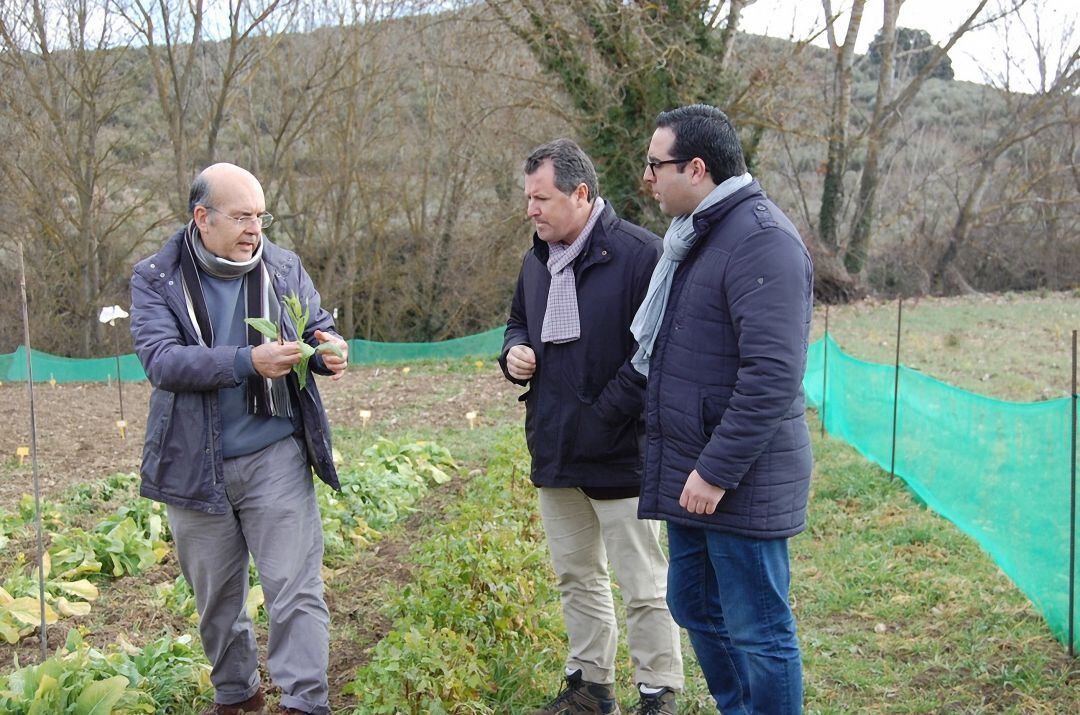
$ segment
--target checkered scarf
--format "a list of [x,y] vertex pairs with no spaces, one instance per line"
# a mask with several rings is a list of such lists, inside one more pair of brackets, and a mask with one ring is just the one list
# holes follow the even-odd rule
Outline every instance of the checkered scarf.
[[555,243],[549,244],[549,255],[547,267],[551,275],[551,279],[546,310],[541,333],[541,342],[562,343],[570,342],[580,338],[580,324],[576,290],[575,276],[572,264],[586,247],[588,238],[604,207],[604,202],[602,198],[597,197],[587,222],[582,230],[571,244]]

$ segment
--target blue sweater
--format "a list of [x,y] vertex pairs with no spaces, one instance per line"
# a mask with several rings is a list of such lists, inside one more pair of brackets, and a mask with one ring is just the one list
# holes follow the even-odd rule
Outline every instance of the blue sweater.
[[243,279],[218,279],[200,271],[200,278],[208,313],[213,327],[216,345],[241,345],[234,359],[235,387],[219,388],[218,395],[222,416],[222,457],[227,458],[252,454],[295,432],[295,425],[286,417],[272,417],[248,414],[246,404],[246,379],[256,374],[251,357],[252,348],[247,345]]

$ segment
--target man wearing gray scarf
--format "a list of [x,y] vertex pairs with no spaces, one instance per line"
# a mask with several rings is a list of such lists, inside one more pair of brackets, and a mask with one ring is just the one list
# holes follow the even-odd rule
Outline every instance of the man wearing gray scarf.
[[655,715],[674,714],[676,693],[684,685],[678,631],[666,607],[666,560],[658,540],[659,523],[636,519],[640,474],[644,378],[629,364],[636,347],[629,323],[644,295],[661,245],[656,236],[617,217],[612,207],[598,195],[596,174],[590,158],[573,142],[562,138],[537,148],[524,163],[528,214],[536,229],[532,247],[525,253],[505,335],[501,364],[508,380],[529,387],[524,396],[526,437],[532,459],[531,472],[561,597],[569,643],[562,691],[534,715],[552,715],[620,712],[614,689],[618,633],[608,568],[609,558],[619,581],[626,609],[627,643],[640,695],[640,712]]
[[[329,713],[327,675],[329,631],[321,577],[323,541],[311,470],[333,488],[339,488],[331,452],[329,427],[314,378],[301,390],[292,369],[301,359],[300,341],[314,348],[324,342],[336,346],[341,354],[315,353],[309,360],[310,372],[340,379],[347,365],[348,345],[337,333],[297,255],[268,241],[262,232],[271,222],[260,183],[249,172],[231,164],[216,164],[204,170],[193,183],[189,203],[192,220],[170,237],[156,254],[136,264],[132,278],[131,329],[137,354],[153,387],[141,469],[141,495],[165,503],[181,570],[196,596],[202,645],[210,664],[216,702],[203,715],[235,715],[265,711],[254,628],[246,610],[249,559],[254,558],[269,615],[268,674],[281,691],[280,711],[292,713]],[[282,308],[283,298],[295,295],[311,315],[300,336]],[[264,318],[279,327],[279,338],[271,341],[245,323],[248,318]]]
[[813,296],[813,263],[796,229],[747,172],[738,136],[725,114],[715,107],[694,105],[660,113],[648,150],[644,182],[672,223],[664,238],[664,252],[632,325],[639,347],[632,364],[648,378],[646,406],[647,445],[638,516],[667,521],[669,550],[669,604],[675,620],[686,629],[716,705],[722,712],[789,715],[802,711],[801,655],[788,598],[790,575],[787,540],[804,529],[812,464],[802,388]]

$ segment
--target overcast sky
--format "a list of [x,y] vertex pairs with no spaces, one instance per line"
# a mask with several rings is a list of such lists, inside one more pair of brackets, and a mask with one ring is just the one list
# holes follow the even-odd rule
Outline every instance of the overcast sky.
[[[957,79],[984,82],[986,70],[1000,76],[1010,64],[1006,59],[1006,49],[1013,55],[1011,83],[1015,89],[1029,90],[1038,75],[1025,29],[1041,32],[1044,42],[1050,42],[1053,49],[1052,63],[1056,65],[1062,57],[1062,37],[1067,33],[1068,50],[1075,51],[1079,37],[1076,31],[1080,14],[1080,3],[1076,0],[1030,0],[1007,30],[1002,27],[990,27],[971,32],[959,40],[949,55]],[[758,0],[743,11],[740,29],[750,33],[799,38],[807,37],[824,26],[824,13],[818,0]],[[942,44],[978,4],[972,0],[906,0],[901,7],[897,25],[927,30],[935,43]],[[860,30],[857,51],[864,52],[881,26],[882,0],[868,0]],[[851,0],[833,0],[833,12],[844,11],[837,28],[838,39],[842,41]],[[986,7],[996,9],[1000,0],[991,0]],[[827,47],[827,42],[823,33],[816,43]]]

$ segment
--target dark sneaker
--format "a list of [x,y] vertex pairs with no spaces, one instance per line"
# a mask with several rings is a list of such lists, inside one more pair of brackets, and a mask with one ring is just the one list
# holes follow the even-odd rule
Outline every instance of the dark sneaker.
[[615,696],[614,685],[594,683],[582,680],[582,672],[578,670],[566,677],[566,683],[558,695],[543,708],[533,710],[530,715],[622,715]]
[[265,715],[266,711],[265,706],[265,701],[262,689],[261,688],[246,700],[239,703],[227,704],[215,703],[209,708],[202,711],[201,715]]
[[304,711],[279,705],[278,710],[279,713],[283,713],[291,715],[307,715]]
[[640,695],[640,703],[637,711],[637,715],[677,715],[676,698],[676,694],[672,689],[664,687],[660,692],[653,694],[648,694],[639,691]]

